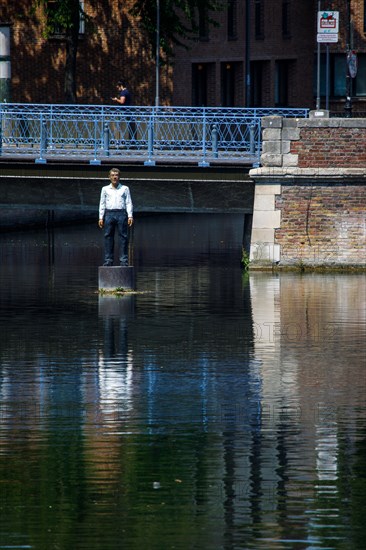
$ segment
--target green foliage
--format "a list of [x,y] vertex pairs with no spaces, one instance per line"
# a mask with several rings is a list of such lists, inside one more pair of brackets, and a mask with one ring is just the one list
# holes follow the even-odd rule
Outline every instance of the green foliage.
[[248,253],[246,252],[244,248],[242,248],[242,252],[241,263],[242,268],[246,271],[250,270],[249,269],[250,261]]
[[38,7],[43,7],[43,12],[45,16],[45,25],[43,33],[45,37],[61,32],[66,35],[78,34],[81,16],[88,21],[90,19],[81,8],[79,0],[60,0],[51,2],[48,0],[33,0],[33,13]]
[[[200,20],[200,15],[205,18],[206,25],[219,26],[211,14],[220,10],[223,6],[223,0],[160,0],[160,46],[168,57],[173,55],[173,45],[179,45],[184,46],[183,40],[197,38],[199,30]],[[156,46],[157,6],[157,2],[150,0],[136,0],[130,11],[130,14],[141,18],[141,24],[148,36],[152,51]]]

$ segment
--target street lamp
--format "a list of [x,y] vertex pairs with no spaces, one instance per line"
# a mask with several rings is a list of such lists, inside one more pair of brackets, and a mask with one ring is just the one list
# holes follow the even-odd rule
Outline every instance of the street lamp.
[[156,19],[156,87],[155,102],[155,106],[158,107],[159,105],[159,91],[160,69],[160,0],[156,0],[156,8],[157,12]]

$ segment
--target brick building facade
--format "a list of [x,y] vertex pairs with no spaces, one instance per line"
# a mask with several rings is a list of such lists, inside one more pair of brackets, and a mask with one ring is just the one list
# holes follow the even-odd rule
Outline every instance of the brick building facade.
[[[221,11],[212,15],[220,25],[209,29],[201,13],[198,39],[187,44],[188,48],[176,47],[174,60],[160,67],[160,103],[178,105],[315,107],[317,91],[316,78],[318,59],[318,46],[316,41],[318,0],[226,0]],[[79,103],[109,103],[117,79],[124,77],[130,84],[136,105],[152,105],[155,100],[155,56],[141,30],[140,22],[128,12],[134,0],[82,0],[86,13],[94,19],[94,32],[81,28],[77,65],[77,95]],[[17,102],[63,102],[63,89],[65,48],[61,37],[42,38],[43,11],[40,7],[33,16],[31,10],[33,0],[1,0],[0,23],[9,23],[11,27],[11,100]],[[329,64],[326,63],[326,46],[320,45],[321,106],[324,108],[326,66],[329,68],[329,97],[331,111],[343,111],[346,93],[346,53],[350,47],[358,53],[358,74],[352,81],[353,110],[366,113],[366,0],[331,0],[326,8],[339,11],[339,42],[329,45]],[[321,9],[325,9],[325,0],[320,0]]]
[[[173,103],[184,103],[191,93],[191,102],[198,105],[247,106],[257,107],[261,106],[302,107],[315,108],[318,90],[317,83],[318,50],[317,35],[317,22],[318,0],[228,0],[226,9],[216,16],[220,24],[218,29],[204,30],[195,44],[189,50],[177,49],[174,76]],[[350,47],[358,53],[358,75],[352,82],[353,107],[355,111],[366,111],[366,2],[362,0],[336,0],[326,3],[320,0],[321,9],[339,11],[339,41],[329,45],[329,64],[326,60],[326,45],[320,44],[320,107],[324,107],[326,91],[326,68],[329,67],[329,106],[332,111],[343,111],[346,93],[346,53]]]

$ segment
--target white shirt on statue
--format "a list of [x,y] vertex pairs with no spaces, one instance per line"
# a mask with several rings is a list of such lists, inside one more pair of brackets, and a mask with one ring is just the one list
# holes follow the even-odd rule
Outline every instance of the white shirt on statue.
[[111,184],[107,185],[102,188],[101,193],[99,209],[99,219],[104,219],[105,210],[126,210],[128,218],[133,218],[133,207],[129,188],[124,185],[119,183],[116,188]]

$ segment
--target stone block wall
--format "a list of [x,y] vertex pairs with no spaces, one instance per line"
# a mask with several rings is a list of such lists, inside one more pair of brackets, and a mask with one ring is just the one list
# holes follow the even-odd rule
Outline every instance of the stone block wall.
[[280,117],[268,117],[263,120],[262,130],[263,144],[260,168],[249,171],[255,183],[255,194],[250,256],[252,268],[285,267],[366,267],[366,119],[329,119],[324,112],[310,114],[310,119],[284,119]]

